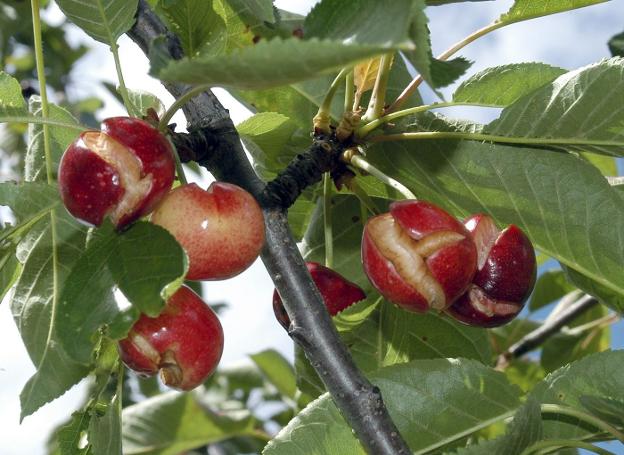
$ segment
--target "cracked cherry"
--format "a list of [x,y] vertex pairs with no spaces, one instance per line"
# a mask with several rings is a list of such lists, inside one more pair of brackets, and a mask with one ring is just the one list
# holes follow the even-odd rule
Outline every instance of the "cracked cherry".
[[99,131],[90,130],[84,132],[68,146],[61,159],[58,178],[60,194],[64,204],[69,212],[79,220],[91,225],[99,226],[107,216],[119,230],[137,219],[150,213],[171,188],[175,173],[175,162],[172,148],[166,137],[148,123],[140,119],[127,117],[114,117],[104,120]]
[[[351,282],[338,273],[331,269],[315,262],[306,262],[307,268],[321,295],[330,315],[334,316],[353,304],[366,298],[364,291],[354,283]],[[277,320],[287,331],[290,325],[290,320],[284,307],[276,288],[273,295],[273,309]]]
[[389,212],[372,218],[365,225],[362,242],[362,261],[366,275],[378,291],[388,300],[409,311],[425,312],[430,309],[443,310],[452,304],[468,287],[476,270],[477,258],[476,247],[467,229],[457,220],[442,209],[428,202],[417,200],[406,200],[392,203]]
[[215,280],[233,277],[249,267],[258,256],[263,245],[265,237],[263,212],[255,199],[245,190],[235,185],[223,182],[213,182],[208,189],[204,190],[195,184],[184,185],[176,188],[170,192],[152,214],[151,221],[167,229],[183,247],[189,257],[189,268],[186,278],[190,280]]
[[203,383],[215,370],[222,355],[224,339],[222,327],[215,313],[199,296],[186,286],[182,286],[167,302],[161,314],[154,318],[142,314],[130,330],[127,337],[119,342],[119,350],[122,361],[131,369],[142,375],[151,376],[160,372],[161,381],[171,388],[188,391]]
[[492,218],[487,215],[479,214],[466,219],[465,225],[472,235],[477,246],[478,258],[477,272],[467,292],[446,311],[454,318],[469,325],[484,327],[494,327],[502,325],[515,318],[522,309],[535,284],[537,265],[533,246],[524,232],[515,225],[511,225],[501,231],[496,226]]

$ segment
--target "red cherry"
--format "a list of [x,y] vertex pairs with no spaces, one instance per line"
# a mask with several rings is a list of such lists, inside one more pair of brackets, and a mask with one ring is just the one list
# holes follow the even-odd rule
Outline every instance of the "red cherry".
[[476,248],[469,233],[463,225],[442,209],[425,201],[406,200],[391,204],[389,212],[370,219],[364,229],[362,244],[362,260],[365,272],[373,285],[385,298],[410,311],[425,312],[430,309],[443,310],[453,303],[467,288],[475,272],[477,259]]
[[175,170],[174,152],[166,137],[148,123],[136,118],[124,117],[108,118],[102,123],[102,131],[85,131],[73,142],[68,146],[61,159],[58,178],[61,197],[67,209],[73,216],[86,223],[97,226],[108,216],[116,227],[120,229],[139,218],[148,214],[170,189],[174,180]]
[[[314,282],[318,288],[330,315],[334,316],[354,303],[366,298],[364,291],[354,283],[347,280],[342,276],[333,270],[315,262],[307,262],[306,265]],[[290,321],[277,290],[274,290],[273,299],[273,307],[276,318],[287,331],[290,325]]]
[[159,373],[164,384],[172,388],[182,390],[190,390],[201,384],[215,370],[222,354],[224,340],[222,327],[216,315],[208,305],[188,287],[182,286],[168,301],[162,313],[154,318],[142,315],[129,332],[127,337],[119,342],[119,350],[122,361],[131,369],[141,374],[149,376]]
[[171,191],[152,214],[151,221],[167,229],[184,248],[189,258],[189,270],[186,278],[190,280],[214,280],[230,278],[240,273],[252,264],[259,254],[265,240],[264,221],[262,210],[254,198],[246,191],[235,185],[222,182],[213,182],[206,191],[194,184],[180,186]]
[[478,253],[478,270],[468,291],[447,310],[452,317],[466,324],[483,327],[495,327],[509,322],[521,311],[535,284],[537,265],[533,247],[527,236],[516,225],[510,225],[501,232],[496,226],[492,218],[486,215],[478,214],[467,219],[464,223],[474,238]]

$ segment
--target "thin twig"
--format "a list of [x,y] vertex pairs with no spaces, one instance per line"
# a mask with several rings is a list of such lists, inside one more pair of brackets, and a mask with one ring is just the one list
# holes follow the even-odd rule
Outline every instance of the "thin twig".
[[[321,296],[310,276],[289,228],[286,211],[265,201],[265,184],[256,175],[244,152],[238,135],[228,113],[211,91],[206,91],[190,100],[183,109],[191,127],[211,127],[220,132],[221,146],[210,170],[218,179],[235,183],[249,191],[262,204],[265,217],[266,241],[261,257],[278,290],[291,321],[291,335],[302,347],[311,363],[318,373],[344,417],[368,453],[383,455],[411,453],[386,410],[379,389],[370,383],[356,366],[349,352],[341,340],[326,310]],[[157,36],[168,35],[167,50],[171,57],[179,58],[183,55],[177,38],[168,33],[161,21],[151,10],[146,0],[140,0],[136,22],[129,34],[145,53],[149,53],[149,45]],[[181,84],[169,83],[165,86],[177,99],[190,89]]]
[[525,336],[506,350],[506,351],[499,356],[498,363],[498,368],[504,367],[510,359],[519,357],[543,344],[548,339],[560,331],[561,328],[597,304],[599,303],[595,298],[589,295],[585,295],[573,303],[567,308],[561,311],[557,317],[546,322],[536,329]]

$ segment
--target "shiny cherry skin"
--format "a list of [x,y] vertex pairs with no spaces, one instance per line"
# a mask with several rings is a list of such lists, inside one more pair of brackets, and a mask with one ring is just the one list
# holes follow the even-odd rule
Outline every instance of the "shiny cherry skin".
[[511,225],[500,231],[490,216],[482,214],[478,214],[467,219],[464,223],[474,238],[478,254],[478,270],[467,292],[448,309],[447,313],[456,319],[469,325],[483,327],[496,327],[511,321],[523,308],[535,284],[537,267],[534,249],[529,239],[519,227]]
[[214,372],[222,355],[224,340],[222,327],[215,313],[199,296],[186,286],[182,286],[167,302],[161,314],[154,318],[142,315],[130,330],[127,337],[119,342],[119,350],[122,361],[131,369],[142,375],[151,376],[159,372],[163,383],[172,388],[185,391],[191,390],[201,384]]
[[265,240],[264,219],[262,211],[255,199],[245,190],[235,185],[223,182],[213,182],[208,189],[204,190],[195,184],[184,185],[176,188],[170,192],[152,214],[151,221],[167,229],[183,247],[189,257],[189,268],[186,278],[190,280],[218,280],[233,277],[248,268],[258,256]]
[[81,221],[90,225],[99,226],[107,216],[119,230],[138,219],[150,213],[171,188],[175,174],[174,152],[167,138],[148,123],[140,119],[128,117],[115,117],[104,120],[99,131],[90,130],[84,132],[67,147],[60,161],[58,177],[60,195],[65,206],[72,215]]
[[[353,304],[366,298],[364,291],[358,286],[331,269],[315,262],[306,262],[307,268],[321,295],[330,315],[334,316]],[[277,320],[287,331],[290,325],[290,320],[276,288],[273,295],[273,309]]]
[[477,256],[475,244],[466,228],[458,221],[444,210],[426,201],[414,200],[404,200],[391,204],[390,212],[371,218],[365,225],[362,242],[362,261],[365,273],[376,289],[388,300],[409,311],[418,312],[425,312],[430,309],[443,310],[452,304],[468,287],[476,270]]

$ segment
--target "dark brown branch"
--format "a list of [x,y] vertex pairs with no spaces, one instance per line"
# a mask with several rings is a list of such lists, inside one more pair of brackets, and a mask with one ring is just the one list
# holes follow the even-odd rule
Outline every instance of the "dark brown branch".
[[510,360],[521,356],[540,346],[551,337],[560,331],[564,326],[578,317],[598,303],[596,299],[589,295],[585,295],[565,309],[554,319],[545,323],[533,331],[529,333],[502,353],[499,357],[498,366],[504,365]]
[[[356,367],[348,351],[340,339],[323,303],[322,299],[307,270],[288,226],[286,212],[265,197],[265,184],[256,175],[246,157],[238,135],[227,112],[211,91],[207,91],[192,99],[184,109],[191,130],[195,128],[207,128],[219,133],[220,143],[217,154],[222,158],[212,158],[205,164],[218,179],[238,184],[254,195],[263,206],[267,238],[262,254],[262,259],[281,296],[294,328],[293,335],[324,382],[334,401],[368,453],[377,455],[402,454],[407,455],[410,451],[391,419],[383,403],[379,389],[371,384]],[[145,0],[140,0],[136,23],[128,34],[147,55],[152,39],[163,35],[167,36],[167,48],[171,57],[179,58],[181,53],[179,44],[150,9]],[[168,83],[166,87],[176,98],[189,89],[184,85]]]
[[[324,172],[330,172],[333,178],[339,180],[342,175],[349,172],[345,164],[341,159],[345,146],[337,141],[333,135],[326,135],[320,134],[315,137],[311,146],[305,151],[297,155],[279,174],[275,179],[267,183],[262,199],[266,207],[273,207],[287,209],[292,205],[306,188],[320,181]],[[214,168],[216,164],[226,159],[221,150],[228,150],[227,144],[222,144],[221,133],[213,129],[205,128],[196,128],[188,133],[173,133],[172,138],[182,162],[194,161],[207,168]]]

